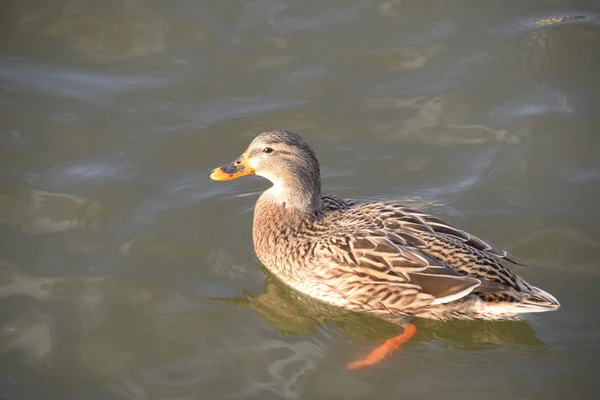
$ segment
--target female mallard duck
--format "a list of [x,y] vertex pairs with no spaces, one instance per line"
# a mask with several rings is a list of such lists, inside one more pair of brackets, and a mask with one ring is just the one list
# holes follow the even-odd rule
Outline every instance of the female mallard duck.
[[[319,300],[355,311],[371,313],[388,319],[400,317],[420,317],[444,320],[449,318],[494,320],[513,319],[523,313],[551,311],[560,308],[557,299],[550,294],[528,283],[505,266],[503,260],[519,265],[525,264],[512,255],[421,211],[395,204],[349,200],[321,192],[319,164],[314,153],[300,136],[291,132],[277,130],[260,134],[237,160],[214,170],[211,175],[212,180],[229,180],[251,174],[263,176],[274,184],[258,198],[254,212],[253,233],[254,246],[259,259],[272,273],[292,288]],[[416,328],[411,324],[405,327],[404,333],[372,352],[365,360],[350,364],[349,369],[375,363],[416,334]]]

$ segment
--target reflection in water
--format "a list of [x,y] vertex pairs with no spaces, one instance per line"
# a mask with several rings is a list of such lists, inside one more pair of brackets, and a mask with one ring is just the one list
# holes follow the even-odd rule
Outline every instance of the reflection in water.
[[[402,332],[401,326],[409,322],[409,318],[388,321],[368,315],[355,313],[322,303],[294,291],[269,274],[264,284],[262,292],[256,296],[245,291],[243,298],[211,298],[215,301],[222,301],[250,308],[264,319],[282,335],[312,335],[319,327],[339,337],[336,330],[331,330],[331,325],[355,338],[381,342]],[[405,346],[410,347],[435,339],[440,339],[460,343],[464,349],[470,349],[482,344],[496,344],[543,345],[542,341],[537,338],[533,330],[525,320],[500,322],[478,321],[456,321],[444,322],[429,320],[417,320],[417,324],[420,328],[416,337]]]
[[79,0],[58,0],[37,4],[33,11],[30,2],[26,0],[11,10],[16,16],[18,29],[29,35],[40,37],[54,37],[65,38],[68,45],[85,57],[94,61],[105,62],[113,62],[156,54],[165,51],[168,39],[195,41],[202,40],[206,32],[201,26],[180,21],[176,24],[170,24],[159,14],[151,10],[145,0],[112,1],[110,7]]
[[440,63],[432,63],[430,68],[419,69],[377,87],[375,93],[383,96],[395,93],[402,93],[406,95],[421,96],[449,92],[461,84],[465,85],[475,80],[478,76],[472,72],[484,69],[492,64],[500,55],[498,51],[493,51],[486,49],[471,54],[457,55],[454,61],[441,67]]
[[[220,383],[223,379],[211,372],[211,365],[220,358],[234,364],[249,357],[254,360],[254,369],[234,374],[238,379],[236,390],[240,396],[274,391],[287,398],[298,396],[298,382],[323,362],[323,356],[332,353],[320,339],[342,341],[349,335],[356,339],[378,342],[398,333],[401,328],[390,322],[329,306],[292,292],[270,275],[264,283],[264,291],[258,295],[247,295],[243,298],[217,298],[212,301],[249,307],[285,336],[310,336],[312,340],[299,339],[287,340],[271,338],[265,330],[254,332],[247,313],[235,312],[235,324],[222,325],[225,320],[216,318],[223,311],[187,299],[154,283],[123,277],[89,278],[33,278],[24,276],[4,266],[0,295],[21,293],[46,303],[59,301],[64,312],[50,314],[38,310],[11,320],[0,328],[1,353],[18,350],[27,357],[27,363],[44,368],[42,362],[52,356],[54,368],[49,373],[57,378],[69,376],[84,380],[91,376],[128,377],[115,382],[114,390],[131,394],[152,388],[184,392],[195,386],[202,387],[213,379]],[[513,343],[522,346],[538,346],[542,344],[525,321],[499,323],[419,321],[419,334],[408,348],[433,340],[445,340],[451,347],[469,350],[486,349],[481,345]],[[246,334],[235,343],[219,338],[223,329],[242,329]],[[210,346],[210,342],[222,344],[216,347]],[[207,324],[211,319],[214,325]]]
[[508,37],[526,34],[550,27],[556,28],[561,26],[573,24],[584,25],[600,25],[600,14],[587,11],[581,11],[568,9],[561,10],[545,10],[542,12],[531,13],[527,15],[514,17],[507,21],[488,28],[488,32],[499,36]]
[[62,279],[38,277],[30,277],[21,273],[17,267],[7,262],[0,260],[0,298],[6,298],[12,296],[19,295],[28,296],[34,299],[42,301],[55,298],[56,293],[53,288],[55,283],[64,281]]
[[26,233],[33,234],[61,232],[76,229],[98,229],[100,221],[105,215],[105,209],[101,204],[81,197],[64,193],[48,192],[39,190],[19,189],[9,192],[0,194],[0,221],[7,222]]
[[[282,398],[380,399],[411,398],[564,398],[588,395],[597,389],[598,332],[597,299],[600,233],[596,219],[600,173],[597,106],[600,11],[597,1],[533,0],[526,2],[482,2],[431,0],[274,1],[20,0],[3,7],[0,49],[0,239],[4,245],[0,257],[0,386],[6,398],[94,398],[111,399]],[[379,367],[352,374],[342,367],[402,330],[397,324],[332,308],[295,294],[271,277],[266,279],[252,258],[251,223],[253,198],[264,185],[250,181],[226,186],[209,184],[208,171],[229,152],[262,131],[281,128],[304,133],[323,159],[323,183],[334,193],[354,199],[378,192],[384,199],[437,205],[435,212],[510,249],[532,265],[522,273],[565,299],[564,307],[554,315],[507,323],[416,321],[420,330],[405,352]]]
[[[46,312],[42,306],[33,305],[28,308],[28,312],[17,315],[7,321],[5,320],[0,328],[0,354],[18,351],[23,357],[23,362],[30,365],[39,365],[55,354],[55,349],[59,341],[63,340],[60,334],[67,326],[59,326],[56,314]],[[82,308],[93,303],[98,303],[98,297],[86,295],[85,290],[97,286],[101,280],[97,278],[71,278],[31,277],[20,272],[18,267],[0,260],[0,298],[10,298],[14,296],[19,296],[34,299],[41,305],[62,304],[81,304]]]
[[[1,351],[6,352],[18,347],[29,353],[37,353],[36,363],[41,357],[51,353],[63,355],[66,369],[77,375],[84,375],[89,372],[102,375],[118,374],[138,364],[141,360],[138,352],[143,352],[146,358],[161,358],[186,354],[194,347],[191,343],[187,346],[183,336],[173,342],[167,337],[160,339],[163,335],[156,331],[151,336],[145,334],[140,342],[140,334],[156,330],[148,324],[157,323],[167,336],[179,332],[185,335],[192,332],[181,327],[172,330],[168,327],[169,321],[161,321],[160,313],[177,314],[176,320],[186,323],[185,313],[192,312],[190,323],[199,322],[198,316],[193,316],[193,305],[174,294],[152,285],[138,283],[125,277],[87,278],[34,278],[18,273],[14,267],[3,265],[1,270],[0,297],[19,295],[28,296],[45,303],[58,302],[55,306],[71,313],[77,309],[78,318],[74,321],[71,316],[61,312],[53,316],[37,311],[27,317],[19,316],[2,327],[3,345]],[[145,343],[156,341],[152,354],[142,350]],[[72,362],[85,364],[87,371],[77,371],[76,365],[68,366]],[[148,320],[147,312],[156,313],[155,318]],[[65,335],[68,331],[75,329],[71,334]]]
[[424,67],[431,58],[445,50],[444,46],[437,44],[432,45],[418,46],[387,47],[364,51],[357,54],[351,54],[350,57],[340,60],[346,65],[350,65],[358,71],[369,71],[374,74],[382,69],[390,71],[395,71],[399,72],[404,71],[416,70]]
[[520,139],[516,134],[503,129],[497,129],[481,124],[463,123],[467,116],[461,110],[461,103],[451,97],[407,98],[382,98],[367,99],[367,106],[379,109],[394,108],[401,107],[407,110],[414,110],[414,114],[401,120],[382,123],[375,126],[374,130],[382,134],[387,134],[398,139],[404,139],[415,138],[431,145],[443,145],[462,146],[472,144],[482,144],[496,141],[511,144],[519,143]]
[[52,318],[39,312],[32,312],[34,313],[20,315],[9,322],[0,326],[0,354],[11,352],[19,352],[24,363],[31,365],[39,364],[51,356],[55,343],[54,328]]
[[[267,340],[257,332],[235,343],[222,338],[222,331],[237,329],[250,321],[244,321],[249,316],[238,314],[234,324],[219,319],[220,311],[188,299],[155,283],[122,276],[99,278],[33,278],[17,274],[16,269],[6,266],[1,269],[0,296],[20,294],[33,297],[47,305],[60,301],[53,306],[63,311],[49,314],[40,310],[16,317],[0,327],[0,354],[18,350],[25,358],[20,361],[32,365],[57,379],[73,379],[83,382],[101,377],[114,378],[113,389],[119,393],[138,394],[144,391],[139,385],[178,392],[190,390],[190,385],[201,387],[211,382],[223,383],[223,376],[217,375],[211,367],[219,359],[232,363],[250,356],[255,362],[254,374],[237,374],[235,389],[241,395],[254,393],[275,392],[287,397],[296,397],[296,382],[308,371],[313,370],[323,355],[322,346],[306,339],[292,343],[274,338]],[[243,330],[248,334],[252,329],[250,324]],[[52,367],[48,369],[50,358]]]

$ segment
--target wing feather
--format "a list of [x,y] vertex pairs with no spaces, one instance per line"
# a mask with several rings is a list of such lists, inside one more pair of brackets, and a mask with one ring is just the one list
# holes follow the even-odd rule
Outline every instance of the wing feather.
[[354,302],[364,303],[362,307],[384,307],[388,309],[398,308],[407,309],[426,306],[428,304],[440,304],[456,300],[467,295],[481,284],[480,280],[460,273],[417,247],[411,246],[410,243],[419,244],[423,241],[407,233],[387,232],[385,229],[361,229],[351,233],[344,232],[329,238],[330,242],[324,245],[324,249],[336,248],[334,251],[320,251],[321,265],[331,265],[336,267],[329,269],[325,268],[320,271],[324,278],[333,283],[332,289],[345,294]]

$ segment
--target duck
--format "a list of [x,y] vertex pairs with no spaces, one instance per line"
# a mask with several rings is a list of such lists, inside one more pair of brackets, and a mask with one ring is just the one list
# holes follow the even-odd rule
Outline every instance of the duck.
[[[322,191],[320,169],[316,154],[300,135],[287,130],[273,130],[257,135],[239,158],[211,171],[210,178],[216,181],[227,181],[250,175],[259,175],[273,184],[259,196],[254,209],[252,233],[254,247],[257,257],[270,273],[292,289],[312,298],[347,310],[374,315],[392,321],[411,321],[415,318],[481,320],[508,320],[521,318],[523,314],[558,310],[560,303],[552,294],[528,283],[507,266],[526,266],[523,261],[509,253],[424,211],[395,202],[369,201],[346,199]],[[377,364],[416,335],[417,329],[414,323],[403,322],[404,331],[375,349],[363,359],[347,364],[349,370]]]

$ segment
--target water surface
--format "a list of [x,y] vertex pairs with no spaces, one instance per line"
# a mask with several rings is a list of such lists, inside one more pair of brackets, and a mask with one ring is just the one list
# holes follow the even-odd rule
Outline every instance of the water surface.
[[[22,0],[3,11],[0,45],[0,316],[0,393],[7,399],[218,399],[225,398],[432,399],[540,399],[585,398],[598,389],[596,368],[600,354],[600,320],[597,309],[600,280],[600,136],[597,129],[600,94],[600,6],[595,1],[490,1],[482,2],[429,0],[283,1],[156,1]],[[261,267],[252,250],[251,226],[254,201],[268,183],[252,177],[223,184],[208,180],[209,170],[238,156],[256,134],[275,127],[300,132],[318,153],[326,189],[341,196],[393,200],[424,208],[528,261],[530,268],[515,267],[526,279],[558,296],[563,308],[514,322],[416,321],[420,332],[399,354],[372,368],[349,372],[343,367],[402,329],[376,318],[346,313],[291,293]]]

